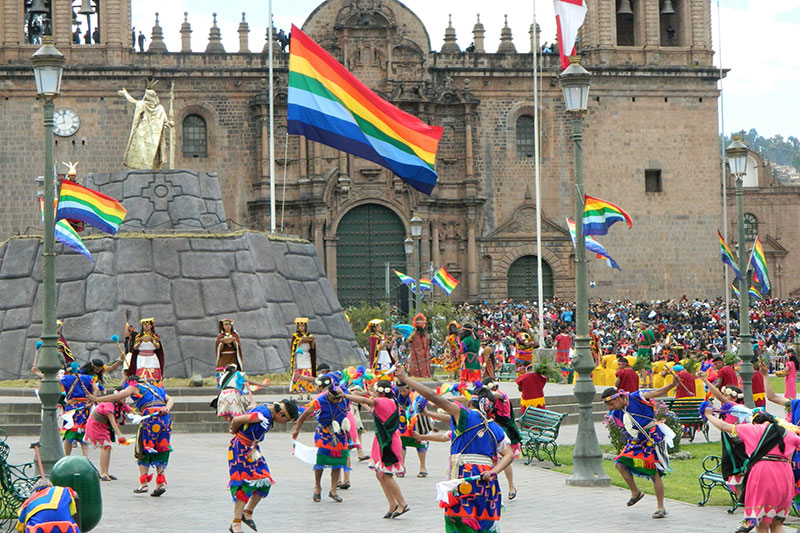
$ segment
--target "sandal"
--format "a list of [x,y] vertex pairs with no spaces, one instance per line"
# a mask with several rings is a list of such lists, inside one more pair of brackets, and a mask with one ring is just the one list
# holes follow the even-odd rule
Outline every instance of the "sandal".
[[148,486],[144,485],[132,490],[134,493],[139,494],[147,493],[149,490]]
[[106,476],[111,480],[118,480],[118,478],[116,476],[108,474],[110,475]]
[[[255,521],[252,519],[253,511],[243,510],[242,521],[247,526],[254,531],[257,531],[257,527]],[[251,517],[246,519],[245,515],[249,515]]]
[[653,513],[652,518],[657,519],[665,518],[667,514],[667,511],[665,510],[658,509]]
[[392,514],[391,518],[393,519],[398,517],[404,514],[410,510],[407,504],[406,504],[402,510],[398,512],[396,509]]
[[313,495],[313,501],[316,502],[320,502],[321,500],[321,494],[316,492]]
[[113,479],[108,475],[104,475],[99,477],[99,479],[102,481],[110,481]]
[[152,497],[159,497],[164,494],[167,490],[166,486],[162,485],[156,488],[151,494]]
[[398,505],[396,505],[393,510],[386,513],[383,517],[385,519],[392,519],[394,514],[397,510]]
[[517,492],[516,491],[512,491],[508,493],[508,500],[512,500],[517,496]]
[[328,497],[338,503],[340,503],[344,500],[337,494],[333,494],[332,492],[329,492]]
[[756,524],[749,524],[748,522],[744,522],[735,532],[736,533],[748,533],[752,531],[755,528]]
[[228,529],[229,533],[241,533],[242,531],[241,527],[240,525],[238,530],[234,530],[233,527],[235,523],[239,523],[239,525],[241,521],[234,520],[234,522],[232,522]]
[[358,460],[359,462],[363,462],[369,460],[370,458],[370,456],[366,455],[365,456],[359,457]]
[[628,500],[627,505],[629,507],[634,505],[640,501],[644,496],[644,495],[645,494],[640,491],[637,496]]
[[339,483],[337,486],[338,489],[345,490],[349,489],[351,486],[350,482],[348,481],[347,481],[343,483]]
[[428,473],[425,471],[420,471],[417,476],[419,478],[424,478],[428,476]]

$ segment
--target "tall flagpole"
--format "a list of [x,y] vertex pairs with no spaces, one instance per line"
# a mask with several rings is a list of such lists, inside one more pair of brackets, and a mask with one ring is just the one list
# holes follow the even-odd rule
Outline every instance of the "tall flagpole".
[[[727,178],[725,170],[725,144],[723,140],[725,135],[724,116],[723,79],[722,50],[721,19],[720,4],[719,0],[717,0],[718,21],[719,79],[719,85],[720,95],[719,99],[720,127],[723,139],[719,139],[721,165],[722,187],[722,209],[723,237],[728,243],[727,204]],[[726,351],[730,350],[730,285],[729,270],[723,265],[725,284],[725,325]],[[740,283],[740,291],[744,288],[749,289],[746,283]]]
[[269,110],[269,156],[270,178],[270,233],[276,233],[276,210],[275,187],[275,167],[274,144],[274,114],[273,103],[274,91],[273,68],[273,27],[272,0],[268,0],[268,54],[269,100],[268,104]]
[[533,35],[532,46],[533,68],[534,120],[534,129],[535,133],[534,146],[535,180],[536,227],[537,269],[538,332],[539,346],[544,348],[544,321],[542,260],[541,239],[540,178],[540,136],[538,92],[538,61],[539,55],[537,35],[536,6],[536,0],[532,0],[533,8]]

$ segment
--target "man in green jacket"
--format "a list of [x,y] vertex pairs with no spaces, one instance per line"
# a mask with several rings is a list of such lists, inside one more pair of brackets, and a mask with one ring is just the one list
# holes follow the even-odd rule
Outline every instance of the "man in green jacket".
[[481,380],[481,364],[479,358],[479,354],[481,350],[481,344],[475,335],[472,324],[465,324],[462,328],[461,340],[465,351],[465,355],[460,377],[462,382],[472,383]]

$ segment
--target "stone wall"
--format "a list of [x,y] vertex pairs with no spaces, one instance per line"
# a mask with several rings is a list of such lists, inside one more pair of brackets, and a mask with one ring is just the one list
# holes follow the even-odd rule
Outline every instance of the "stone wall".
[[[335,368],[364,361],[340,304],[324,274],[313,245],[306,241],[271,236],[260,232],[246,231],[202,235],[190,233],[154,234],[119,233],[116,237],[87,236],[85,242],[95,259],[94,263],[57,243],[58,317],[64,321],[64,333],[77,360],[84,361],[91,357],[116,358],[119,350],[110,341],[111,334],[123,335],[126,310],[130,312],[130,322],[137,326],[139,318],[154,317],[165,347],[167,376],[183,377],[196,372],[211,376],[215,363],[214,343],[220,318],[234,317],[236,328],[242,338],[245,370],[251,373],[288,372],[290,339],[296,316],[310,317],[309,330],[318,337],[318,362],[328,362]],[[42,327],[41,249],[39,237],[22,237],[9,240],[0,246],[0,343],[4,351],[0,361],[0,380],[28,376]]]

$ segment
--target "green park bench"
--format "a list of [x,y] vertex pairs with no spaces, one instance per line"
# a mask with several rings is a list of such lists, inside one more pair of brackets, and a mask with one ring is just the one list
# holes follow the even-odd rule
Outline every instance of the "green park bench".
[[670,410],[674,413],[684,429],[688,432],[690,442],[693,442],[698,430],[702,432],[707,442],[710,442],[709,435],[709,427],[707,421],[700,416],[699,407],[703,400],[694,398],[690,399],[683,399],[667,398],[661,400],[665,402]]
[[532,462],[534,456],[540,461],[543,461],[542,453],[546,454],[555,466],[561,466],[556,459],[558,445],[556,441],[562,421],[566,417],[566,413],[559,413],[543,409],[528,407],[523,415],[516,420],[522,437],[521,446],[522,454],[527,457],[526,465]]
[[728,493],[731,499],[731,506],[726,512],[733,513],[740,504],[736,494],[727,484],[721,473],[721,460],[720,456],[711,455],[704,458],[702,465],[704,471],[699,475],[699,482],[703,499],[702,501],[698,502],[698,506],[704,506],[710,498],[711,490],[718,486],[722,486]]
[[7,433],[0,428],[0,533],[6,533],[14,531],[20,507],[30,494],[32,487],[40,477],[35,474],[34,463],[27,463],[19,465],[12,465],[8,463],[10,448],[6,441]]
[[496,378],[499,380],[514,381],[517,377],[515,365],[512,363],[502,363],[496,373]]

